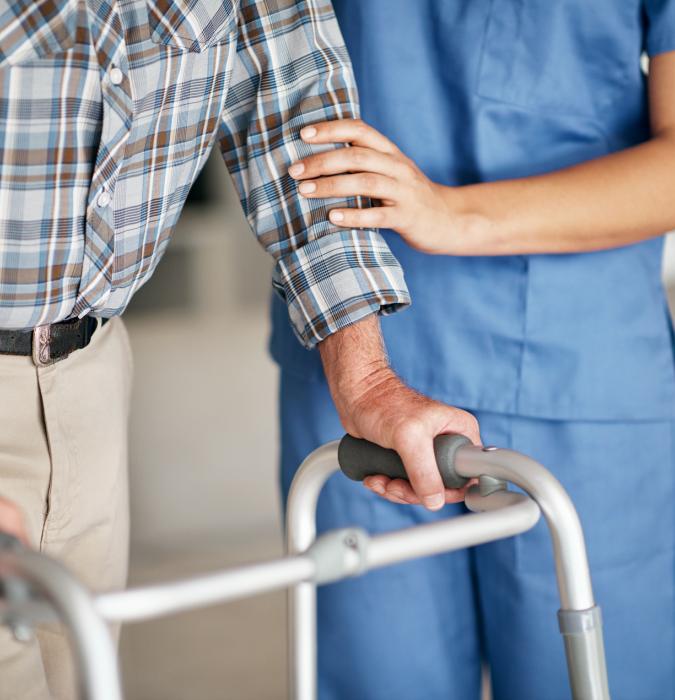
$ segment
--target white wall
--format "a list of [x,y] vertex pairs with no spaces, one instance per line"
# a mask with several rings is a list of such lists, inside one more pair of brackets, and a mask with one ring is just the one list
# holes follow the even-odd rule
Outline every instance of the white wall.
[[[252,237],[220,160],[210,164],[212,175],[223,186],[223,201],[211,209],[193,208],[182,217],[169,253],[189,250],[195,273],[191,308],[180,310],[130,311],[126,316],[135,354],[135,381],[131,433],[132,537],[135,548],[171,545],[175,547],[206,540],[250,538],[255,530],[278,527],[275,465],[277,457],[276,404],[277,372],[266,351],[271,262]],[[167,279],[155,282],[166,286]]]

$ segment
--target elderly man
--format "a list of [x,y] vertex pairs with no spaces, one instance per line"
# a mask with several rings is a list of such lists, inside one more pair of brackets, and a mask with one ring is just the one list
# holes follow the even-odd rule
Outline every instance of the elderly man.
[[[348,431],[400,450],[418,495],[431,510],[462,495],[444,491],[433,460],[432,437],[454,429],[478,438],[476,422],[470,415],[424,398],[407,388],[390,370],[379,333],[378,314],[394,312],[410,303],[401,268],[375,230],[342,230],[328,222],[324,204],[300,199],[286,171],[291,162],[317,151],[300,140],[300,129],[321,120],[357,116],[356,93],[347,55],[328,0],[21,0],[0,5],[0,494],[0,526],[63,561],[92,587],[123,587],[127,568],[127,467],[126,428],[131,372],[130,349],[120,316],[136,290],[150,277],[165,249],[188,192],[215,142],[219,144],[256,237],[276,261],[273,284],[285,302],[296,335],[306,347],[319,346],[338,410]],[[73,697],[64,637],[58,629],[44,629],[33,644],[19,645],[4,630],[0,639],[2,698]]]

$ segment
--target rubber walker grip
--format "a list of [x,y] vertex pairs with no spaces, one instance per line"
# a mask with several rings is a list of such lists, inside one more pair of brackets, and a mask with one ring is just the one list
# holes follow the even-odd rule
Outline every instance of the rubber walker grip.
[[[338,450],[338,460],[340,468],[347,477],[356,481],[361,481],[368,476],[380,474],[393,478],[408,479],[401,458],[394,450],[381,447],[369,441],[345,435],[340,442]],[[455,456],[458,449],[463,446],[473,444],[466,436],[455,434],[438,435],[434,440],[434,448],[438,467],[445,487],[455,489],[464,487],[469,480],[455,472]]]

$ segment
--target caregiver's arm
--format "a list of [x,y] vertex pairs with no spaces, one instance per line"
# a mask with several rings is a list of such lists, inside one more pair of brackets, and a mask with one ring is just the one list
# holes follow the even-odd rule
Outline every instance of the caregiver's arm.
[[350,142],[356,147],[331,154],[333,158],[318,156],[304,161],[304,171],[295,178],[311,181],[317,188],[304,196],[366,195],[382,200],[383,207],[359,212],[341,209],[331,212],[331,220],[338,225],[389,227],[399,232],[411,245],[430,253],[461,255],[485,255],[578,252],[618,247],[662,234],[675,226],[675,51],[654,57],[650,65],[649,91],[652,138],[641,145],[569,168],[540,176],[453,188],[434,184],[384,136],[357,121],[318,125],[313,142]]

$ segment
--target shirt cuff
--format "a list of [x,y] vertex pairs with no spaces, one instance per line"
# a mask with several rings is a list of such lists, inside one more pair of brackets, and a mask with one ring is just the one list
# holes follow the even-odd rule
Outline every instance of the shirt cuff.
[[372,230],[352,230],[333,233],[313,240],[278,260],[273,277],[274,288],[286,302],[294,331],[303,345],[310,349],[333,333],[360,320],[373,313],[384,314],[394,313],[410,304],[410,297],[400,265],[379,232]]

